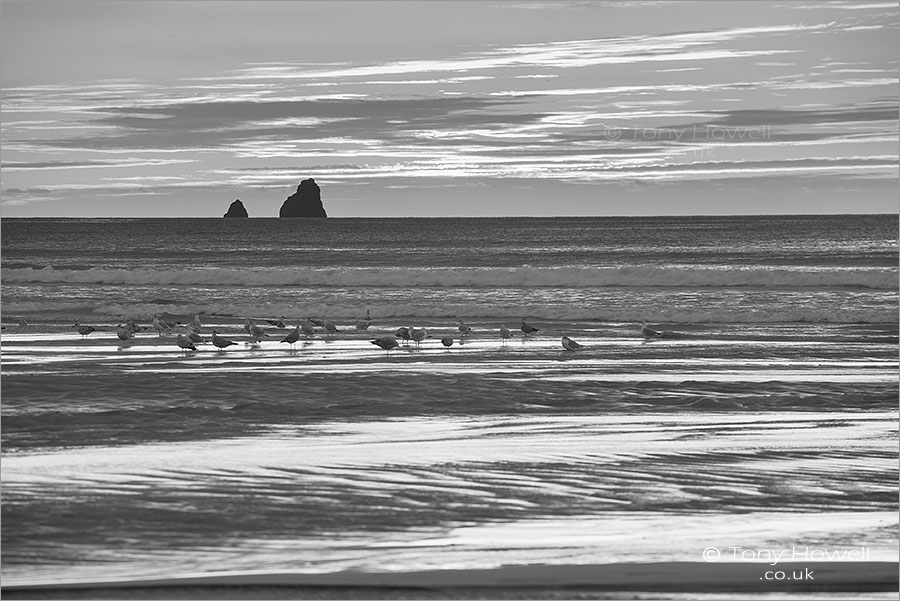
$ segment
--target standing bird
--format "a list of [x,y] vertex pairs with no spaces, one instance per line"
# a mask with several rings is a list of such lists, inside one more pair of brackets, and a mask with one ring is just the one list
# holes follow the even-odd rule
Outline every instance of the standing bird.
[[310,336],[314,335],[315,331],[314,325],[311,320],[308,319],[302,323],[300,327],[307,340]]
[[323,321],[323,326],[326,332],[326,335],[330,336],[339,331],[335,324],[326,318]]
[[198,330],[194,330],[193,326],[187,326],[186,329],[186,337],[192,342],[196,344],[202,344],[206,342],[198,332]]
[[213,329],[212,336],[212,342],[218,349],[223,350],[229,346],[238,344],[233,341],[219,336],[218,337],[217,331]]
[[253,323],[251,319],[247,317],[245,317],[244,324],[244,328],[245,332],[249,335],[251,334],[251,328],[253,325]]
[[128,341],[134,336],[133,331],[126,327],[124,327],[120,324],[117,324],[116,329],[117,336],[120,340],[124,341]]
[[523,318],[522,322],[521,329],[526,336],[539,331],[541,330],[529,324]]
[[390,350],[399,346],[399,344],[396,339],[388,336],[369,341],[375,345],[388,352],[388,354]]
[[193,320],[191,324],[191,328],[198,333],[200,333],[202,329],[202,324],[200,319],[199,314],[194,314]]
[[511,333],[509,329],[504,325],[506,324],[501,324],[500,330],[500,334],[504,344],[506,344],[510,337],[511,337]]
[[184,354],[186,355],[188,351],[195,351],[197,350],[193,343],[189,338],[182,334],[178,334],[176,341],[177,344]]
[[153,319],[152,324],[154,329],[158,331],[160,337],[168,334],[171,328],[170,324],[166,322],[160,320],[159,315],[155,315]]
[[257,343],[257,344],[261,343],[262,339],[268,336],[260,327],[254,324],[251,324],[249,330],[249,334],[252,341]]
[[464,324],[463,320],[458,320],[457,324],[458,326],[458,330],[463,337],[468,336],[472,332],[472,328]]
[[641,332],[646,338],[662,337],[663,333],[659,331],[653,329],[647,326],[646,321],[642,321],[640,326]]
[[449,337],[443,337],[442,339],[441,337],[441,342],[444,347],[448,348],[452,346],[454,342],[453,338]]
[[358,330],[366,330],[369,328],[371,321],[369,310],[367,308],[365,319],[356,323],[354,327]]
[[280,342],[289,344],[293,350],[295,344],[299,340],[300,336],[300,326],[296,326],[288,335],[283,338]]
[[284,322],[284,317],[283,315],[280,319],[266,320],[268,324],[274,326],[278,328],[286,328],[286,326]]
[[145,328],[137,324],[134,319],[129,319],[126,323],[124,327],[132,334],[132,338],[137,333],[144,330]]
[[561,340],[563,346],[565,350],[570,351],[576,351],[584,347],[582,345],[564,335]]
[[404,344],[407,344],[411,337],[410,334],[410,327],[401,327],[396,330],[395,337],[400,338],[404,340]]
[[98,331],[92,326],[86,326],[76,323],[71,327],[77,328],[77,332],[84,338],[93,332]]
[[420,345],[420,342],[427,337],[427,329],[423,328],[419,329],[411,328],[410,333],[410,337],[416,344],[417,349]]

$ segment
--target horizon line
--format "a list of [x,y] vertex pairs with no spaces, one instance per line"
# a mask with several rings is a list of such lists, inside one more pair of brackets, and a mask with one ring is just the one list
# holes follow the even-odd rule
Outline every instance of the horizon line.
[[442,215],[398,216],[394,215],[376,216],[299,217],[266,216],[227,218],[220,216],[70,216],[63,215],[53,216],[22,216],[0,217],[0,222],[5,220],[46,219],[203,219],[238,221],[252,219],[297,220],[313,220],[320,221],[342,219],[508,219],[512,218],[531,219],[603,218],[629,218],[700,217],[818,217],[861,216],[889,216],[900,217],[900,210],[896,213],[875,212],[771,213],[692,213],[686,214],[664,213],[656,214],[560,215]]

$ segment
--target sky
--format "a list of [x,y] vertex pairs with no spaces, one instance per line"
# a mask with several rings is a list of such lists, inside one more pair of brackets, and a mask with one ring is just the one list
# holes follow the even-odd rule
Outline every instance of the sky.
[[900,4],[880,1],[529,1],[170,1],[0,0],[0,217],[219,217],[239,198],[253,217],[273,217],[302,179],[315,178],[330,217],[898,213]]

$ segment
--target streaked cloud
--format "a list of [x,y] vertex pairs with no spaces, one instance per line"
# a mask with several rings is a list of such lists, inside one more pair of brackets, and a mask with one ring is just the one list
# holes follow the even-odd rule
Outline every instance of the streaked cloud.
[[105,160],[69,161],[23,162],[8,162],[0,164],[0,169],[8,171],[29,170],[87,169],[97,169],[143,167],[190,163],[196,162],[192,159],[150,159],[148,160],[123,160],[119,161]]
[[[535,30],[529,40],[469,44],[415,56],[381,56],[374,52],[340,60],[250,60],[202,75],[153,82],[140,77],[3,87],[2,206],[19,206],[73,194],[121,196],[133,193],[170,198],[197,191],[278,190],[309,176],[354,190],[365,182],[394,189],[486,182],[558,181],[567,183],[678,182],[770,181],[813,177],[886,179],[897,176],[898,59],[886,40],[898,32],[898,6],[886,3],[762,4],[740,8],[755,16],[737,27],[735,19],[706,17],[701,3],[683,2],[681,8],[698,18],[648,25],[637,16],[672,8],[672,2],[552,3],[497,3],[492,9],[533,14],[581,10],[595,19],[606,10],[633,17],[631,25],[589,36],[563,29]],[[768,23],[755,15],[767,10],[772,16]]]

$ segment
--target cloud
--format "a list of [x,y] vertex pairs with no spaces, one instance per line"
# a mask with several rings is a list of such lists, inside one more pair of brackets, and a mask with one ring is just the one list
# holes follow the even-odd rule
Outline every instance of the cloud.
[[5,171],[33,170],[103,168],[117,168],[166,165],[191,163],[196,161],[192,159],[148,159],[146,160],[122,160],[118,161],[102,160],[66,161],[22,162],[4,162],[0,167]]
[[711,126],[760,126],[801,125],[874,121],[896,121],[900,106],[896,103],[889,104],[885,103],[873,106],[851,106],[817,109],[742,109],[730,111],[713,112],[722,116],[707,124]]
[[96,111],[107,114],[98,121],[116,128],[116,135],[66,138],[40,142],[44,147],[77,149],[154,148],[175,148],[234,149],[234,145],[255,141],[266,142],[314,140],[321,141],[344,139],[354,143],[402,138],[421,131],[465,131],[478,127],[499,128],[534,122],[546,115],[542,113],[515,112],[516,100],[465,97],[391,100],[371,99],[347,99],[320,101],[233,102],[183,103],[143,109],[138,113],[131,107],[102,108]]
[[36,162],[12,162],[8,161],[0,164],[0,169],[9,171],[14,170],[49,169],[72,168],[80,168],[109,166],[110,163],[106,161],[58,161]]
[[[603,28],[565,38],[565,29],[540,30],[538,41],[525,35],[491,37],[465,47],[398,60],[356,55],[360,60],[301,62],[256,60],[202,77],[164,81],[110,80],[91,83],[9,87],[3,90],[4,185],[10,185],[10,199],[71,192],[104,195],[151,194],[177,196],[199,190],[284,187],[309,174],[348,186],[380,185],[424,187],[473,181],[550,182],[693,181],[827,176],[883,178],[897,173],[883,157],[896,151],[897,99],[896,60],[878,45],[845,47],[844,40],[883,36],[897,26],[876,19],[888,5],[874,3],[870,12],[829,4],[810,14],[773,10],[774,22],[713,18],[660,23],[650,30],[642,24],[617,27],[617,36],[601,37]],[[615,10],[627,11],[646,3],[620,2]],[[709,24],[730,22],[747,26],[712,28]],[[588,4],[601,11],[611,4]]]
[[521,44],[473,52],[449,59],[426,59],[395,61],[364,65],[345,64],[336,68],[312,69],[306,64],[275,63],[249,66],[224,77],[193,78],[196,82],[232,80],[244,82],[258,80],[278,81],[339,79],[345,82],[352,78],[393,75],[406,76],[435,73],[453,74],[470,71],[489,70],[495,73],[526,66],[530,69],[567,69],[601,65],[637,63],[652,61],[680,61],[721,59],[789,53],[795,50],[768,48],[753,50],[738,50],[726,46],[740,39],[764,36],[792,35],[833,29],[836,23],[776,25],[656,34]]

